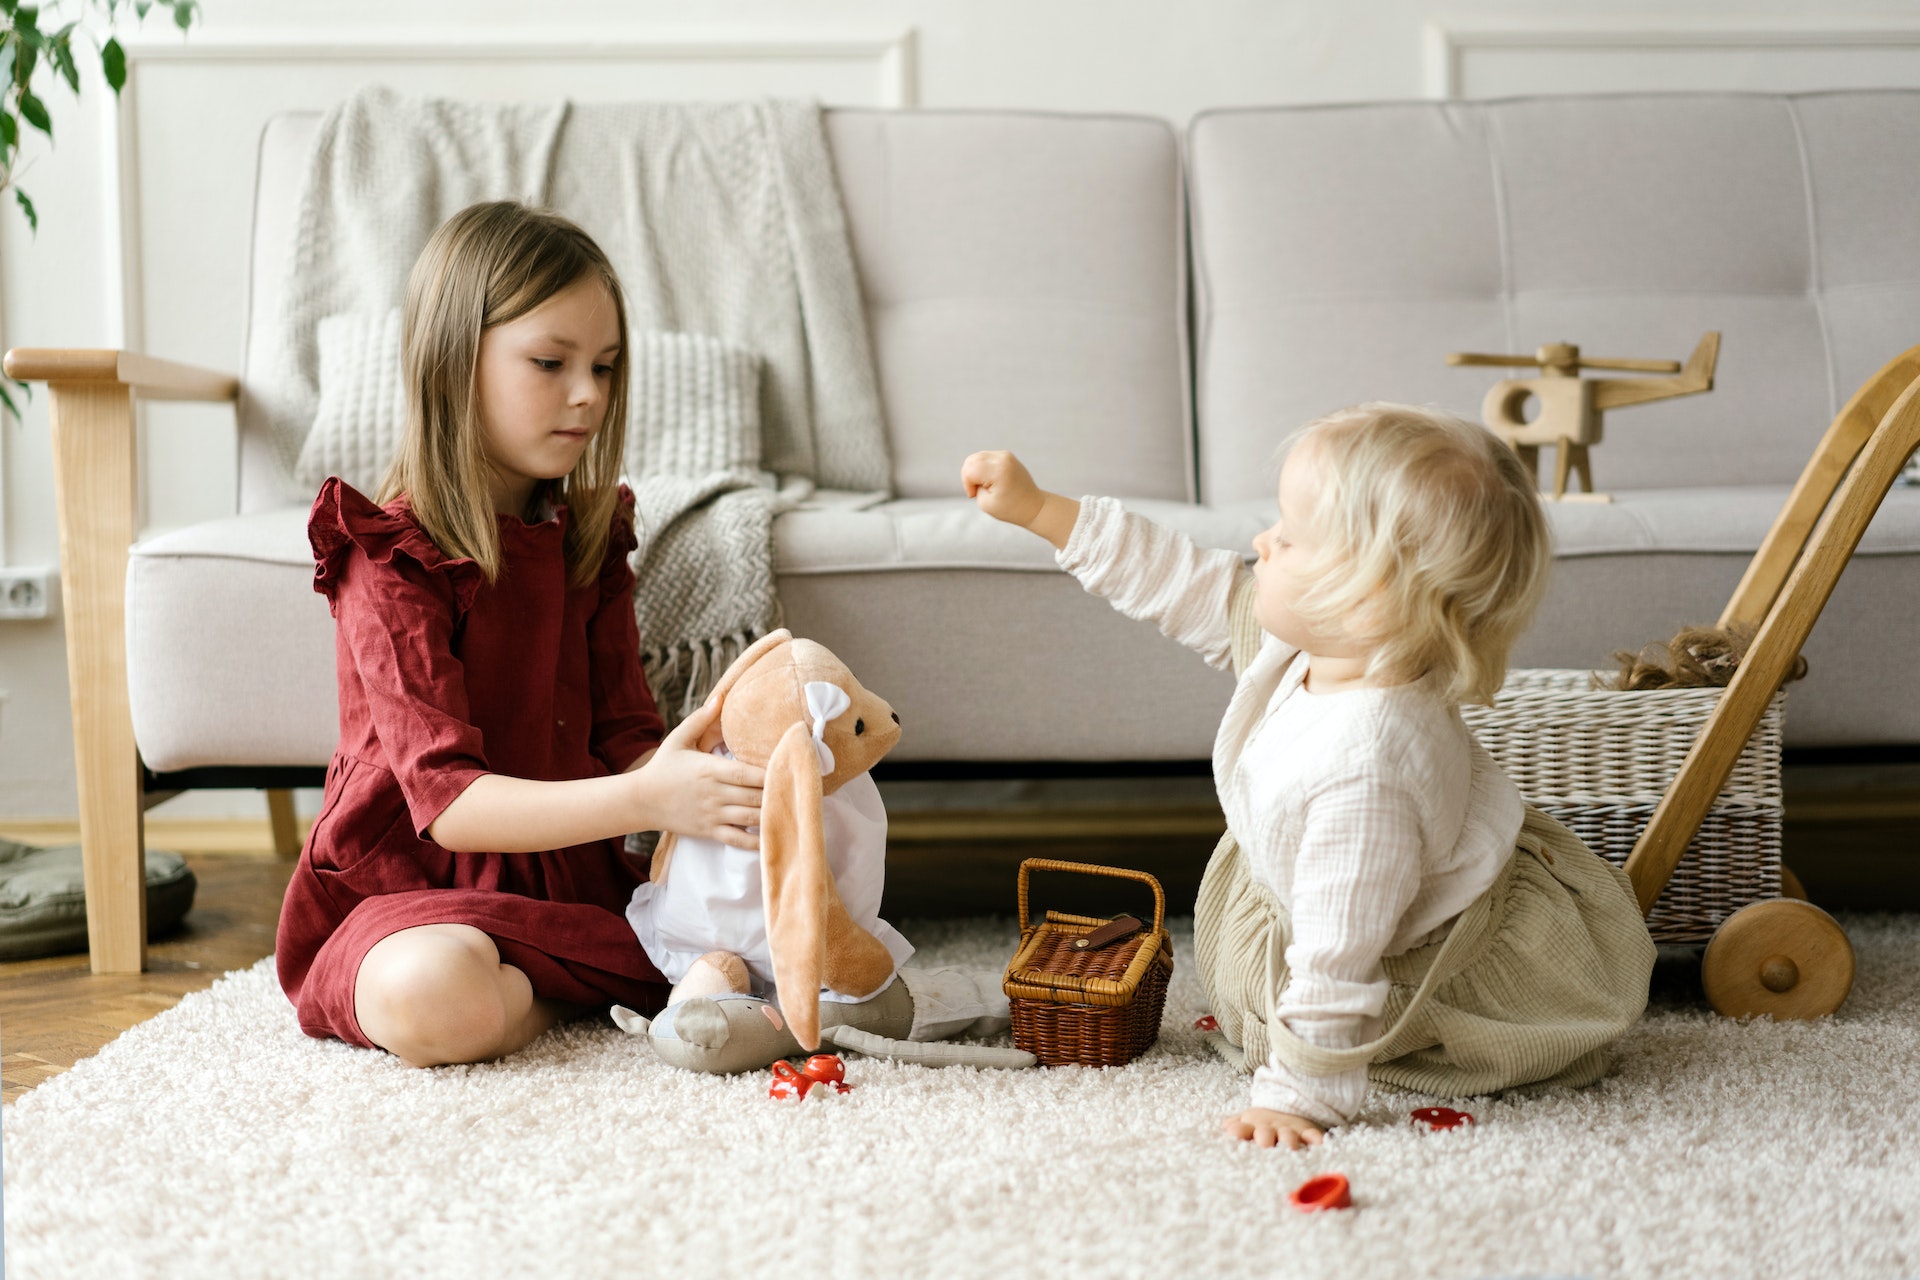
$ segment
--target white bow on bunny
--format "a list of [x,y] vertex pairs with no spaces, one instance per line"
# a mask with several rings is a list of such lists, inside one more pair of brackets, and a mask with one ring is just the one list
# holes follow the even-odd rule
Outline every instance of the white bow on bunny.
[[811,735],[820,763],[822,777],[831,774],[835,767],[835,756],[824,740],[825,726],[848,710],[851,705],[851,696],[837,684],[820,681],[808,681],[804,689],[807,711],[812,723]]

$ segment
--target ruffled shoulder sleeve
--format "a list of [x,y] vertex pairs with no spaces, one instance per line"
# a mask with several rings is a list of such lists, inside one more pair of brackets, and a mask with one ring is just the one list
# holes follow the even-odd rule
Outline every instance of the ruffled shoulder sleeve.
[[331,477],[322,485],[309,517],[309,539],[315,561],[315,590],[334,600],[348,559],[356,548],[371,564],[390,566],[403,558],[447,581],[459,612],[466,613],[485,578],[480,565],[472,559],[447,556],[412,519],[377,505],[338,477]]
[[619,499],[613,514],[607,553],[607,559],[611,561],[617,558],[622,560],[639,546],[636,530],[635,497],[630,487],[622,482],[619,486]]
[[607,545],[600,571],[603,599],[611,595],[624,594],[631,589],[633,578],[628,556],[640,546],[636,530],[635,498],[629,486],[622,482],[619,487],[619,500],[613,512]]

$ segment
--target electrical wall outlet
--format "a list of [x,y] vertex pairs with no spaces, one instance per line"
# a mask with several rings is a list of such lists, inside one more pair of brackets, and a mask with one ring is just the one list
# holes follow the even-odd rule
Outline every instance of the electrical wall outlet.
[[50,568],[0,568],[0,620],[44,619],[53,616],[58,598],[58,574]]

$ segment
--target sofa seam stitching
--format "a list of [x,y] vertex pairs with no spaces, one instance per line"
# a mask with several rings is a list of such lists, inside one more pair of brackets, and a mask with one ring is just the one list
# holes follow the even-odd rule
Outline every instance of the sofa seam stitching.
[[1828,419],[1838,415],[1840,405],[1835,356],[1828,320],[1824,277],[1820,256],[1817,210],[1808,148],[1798,102],[1788,97],[1784,103],[1793,132],[1803,180],[1803,195],[1807,225],[1809,262],[1808,291],[1812,300],[1821,336],[1829,397]]
[[1504,171],[1499,150],[1497,120],[1491,111],[1478,109],[1483,134],[1486,141],[1495,216],[1496,234],[1500,263],[1500,298],[1507,350],[1512,351],[1518,343],[1514,312],[1515,294],[1507,196]]
[[1193,409],[1189,451],[1192,474],[1191,489],[1196,503],[1203,504],[1209,499],[1204,479],[1204,448],[1206,412],[1202,383],[1210,349],[1215,299],[1205,236],[1200,230],[1203,220],[1201,186],[1196,173],[1199,163],[1197,118],[1189,123],[1181,139],[1183,190],[1186,207],[1187,244],[1189,273],[1186,304],[1189,309],[1190,386],[1188,394]]

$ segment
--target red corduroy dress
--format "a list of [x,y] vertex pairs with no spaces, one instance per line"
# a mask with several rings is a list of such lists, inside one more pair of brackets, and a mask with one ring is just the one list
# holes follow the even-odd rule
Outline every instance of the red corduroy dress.
[[340,738],[326,778],[323,806],[287,890],[278,928],[278,975],[306,1033],[370,1046],[355,1017],[354,990],[361,961],[375,943],[398,930],[433,923],[464,923],[485,931],[542,998],[593,1004],[621,1003],[651,1013],[668,991],[622,914],[639,878],[621,856],[618,838],[538,853],[455,853],[429,839],[428,826],[476,778],[489,771],[538,781],[616,774],[661,740],[665,729],[641,670],[627,554],[635,545],[627,492],[597,581],[582,588],[568,585],[562,545],[567,511],[539,524],[501,515],[502,572],[490,586],[475,561],[445,556],[413,519],[404,498],[381,508],[335,477],[322,486],[308,522],[318,590],[328,596],[335,621]]

